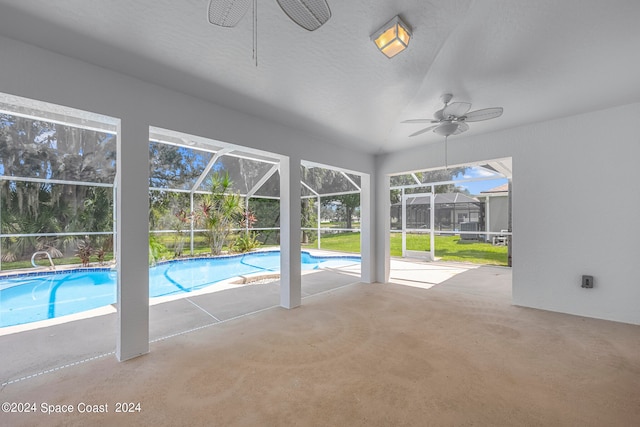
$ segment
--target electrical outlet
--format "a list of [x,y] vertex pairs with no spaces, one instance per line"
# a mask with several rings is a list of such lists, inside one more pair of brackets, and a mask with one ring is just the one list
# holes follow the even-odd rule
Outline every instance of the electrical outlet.
[[594,280],[593,276],[587,275],[583,275],[582,278],[582,288],[593,288],[594,286]]

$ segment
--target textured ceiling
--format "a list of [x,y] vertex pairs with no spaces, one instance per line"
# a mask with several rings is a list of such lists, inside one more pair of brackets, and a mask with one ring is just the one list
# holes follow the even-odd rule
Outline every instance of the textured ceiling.
[[[258,0],[257,31],[257,66],[253,54],[253,19],[251,9],[235,28],[221,28],[207,23],[208,0],[142,0],[130,1],[42,0],[0,1],[0,34],[127,74],[312,133],[368,153],[382,153],[441,140],[439,136],[430,132],[411,139],[406,136],[421,128],[417,125],[399,124],[404,119],[430,117],[440,106],[440,96],[446,92],[454,93],[454,100],[472,102],[472,110],[502,105],[506,112],[496,120],[469,124],[472,129],[457,138],[632,102],[640,101],[640,26],[640,0],[545,0],[527,1],[415,0],[395,1],[373,0],[328,0],[333,16],[322,28],[310,33],[289,20],[274,0]],[[389,60],[376,50],[368,36],[397,13],[413,28],[413,38],[408,50]]]

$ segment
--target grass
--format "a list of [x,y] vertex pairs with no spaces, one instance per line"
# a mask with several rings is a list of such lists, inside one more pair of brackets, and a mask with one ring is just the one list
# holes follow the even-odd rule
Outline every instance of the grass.
[[[21,261],[7,262],[2,261],[2,270],[10,270],[28,268],[33,268],[30,260],[19,260]],[[79,257],[75,257],[58,258],[54,258],[53,261],[56,266],[63,265],[81,265],[82,263]],[[43,259],[39,258],[34,262],[41,267],[46,267],[50,266],[48,258]],[[91,256],[90,261],[92,267],[99,266],[97,256]],[[113,259],[113,253],[105,253],[105,263]]]
[[[436,257],[446,261],[462,261],[480,264],[507,265],[507,246],[495,246],[489,243],[461,240],[459,236],[435,236],[435,249]],[[360,233],[340,233],[338,234],[328,234],[321,237],[321,249],[360,253]],[[417,251],[430,251],[430,236],[426,234],[407,234],[407,249]],[[400,233],[392,233],[390,243],[390,256],[402,256],[402,238]],[[316,242],[302,246],[310,248],[317,248]]]
[[[321,248],[325,250],[340,251],[347,252],[360,253],[360,233],[352,232],[346,232],[348,233],[327,234],[321,235]],[[302,245],[305,248],[317,248],[317,242]]]
[[[436,257],[446,261],[462,261],[480,264],[507,265],[507,246],[495,246],[489,243],[461,240],[459,236],[435,236]],[[354,232],[345,232],[347,233],[324,234],[321,239],[321,249],[354,253],[360,253],[360,233]],[[407,234],[407,249],[417,251],[428,251],[430,246],[429,234]],[[392,233],[390,244],[390,256],[402,256],[402,242],[400,233]],[[195,235],[194,255],[209,253],[210,250],[206,244],[204,236]],[[33,267],[29,260],[12,262],[2,262],[2,270],[9,270]],[[60,265],[81,264],[79,257],[57,258],[53,263]],[[170,248],[174,241],[172,235],[159,235],[157,239],[168,247],[167,255],[173,255]],[[317,248],[317,242],[303,244],[302,248]],[[45,259],[35,262],[41,266],[47,266],[49,261]],[[91,263],[93,267],[98,265],[97,257],[91,256]],[[185,241],[184,254],[189,254],[189,243]],[[104,261],[110,261],[113,253],[107,253]]]

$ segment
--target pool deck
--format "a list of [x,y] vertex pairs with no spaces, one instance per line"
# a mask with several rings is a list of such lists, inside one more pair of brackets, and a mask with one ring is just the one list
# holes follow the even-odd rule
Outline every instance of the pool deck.
[[[5,385],[31,377],[105,357],[114,357],[118,321],[116,310],[112,305],[80,314],[21,326],[2,328],[0,335],[0,384]],[[270,309],[279,309],[280,297],[279,281],[256,284],[239,284],[237,279],[223,282],[185,296],[150,300],[149,316],[150,320],[150,343],[161,341],[186,333],[219,324]],[[427,288],[443,282],[460,273],[479,268],[468,264],[414,262],[395,259],[391,263],[391,282],[414,287]],[[360,282],[360,264],[333,269],[303,271],[302,280],[303,305],[305,299]],[[316,255],[327,255],[332,253],[312,251]],[[510,269],[504,269],[505,273],[510,276]]]

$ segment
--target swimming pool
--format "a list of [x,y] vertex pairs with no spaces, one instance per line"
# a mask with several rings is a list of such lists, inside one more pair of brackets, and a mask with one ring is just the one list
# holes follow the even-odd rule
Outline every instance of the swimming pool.
[[[25,273],[0,280],[0,327],[11,326],[64,316],[116,303],[116,284],[117,272],[108,268],[79,269],[50,272]],[[261,272],[280,272],[280,251],[265,251],[240,255],[210,258],[200,258],[170,261],[159,264],[149,269],[150,297],[159,297],[191,292],[230,278]],[[329,267],[338,267],[361,262],[359,257],[347,256],[318,257],[302,251],[302,269],[307,270]]]

